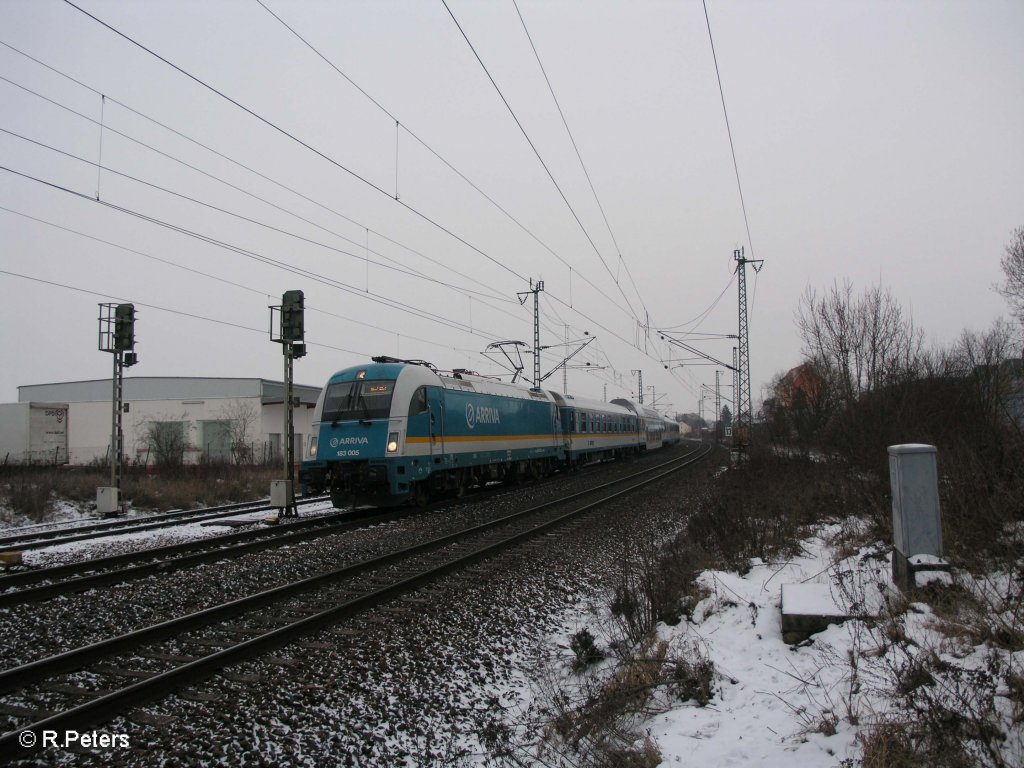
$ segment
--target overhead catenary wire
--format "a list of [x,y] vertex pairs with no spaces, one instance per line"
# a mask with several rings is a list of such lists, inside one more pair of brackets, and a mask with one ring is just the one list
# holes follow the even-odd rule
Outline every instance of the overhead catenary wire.
[[[293,134],[179,66],[69,0],[64,0],[65,3],[117,35],[251,116],[268,127],[286,137],[367,186],[390,199],[395,199],[389,192]],[[466,240],[450,229],[403,201],[395,200],[396,204],[448,235],[525,283],[528,279],[481,249]]]
[[[321,225],[282,206],[272,202],[151,145],[116,129],[106,126],[105,131],[119,136],[232,189],[354,245],[364,247],[350,238]],[[371,230],[357,222],[240,163],[141,113],[111,97],[110,101],[196,144],[282,188],[307,200],[365,230]],[[1,80],[84,120],[98,125],[99,121],[6,77],[0,75]],[[384,235],[374,230],[374,234],[418,256],[485,288],[486,284]],[[0,41],[0,43],[84,87],[95,92],[91,87]],[[491,293],[482,294],[496,300],[516,304],[512,299]],[[371,251],[376,255],[395,263],[401,262],[378,251]],[[425,273],[407,267],[405,268],[426,278]]]
[[673,330],[697,324],[701,323],[717,306],[723,297],[732,285],[736,278],[735,272],[733,273],[726,285],[720,293],[709,306],[698,315],[690,320],[679,324],[660,326],[666,330]]
[[[615,336],[619,339],[623,341],[631,346],[635,346],[632,343],[625,339],[621,336],[616,335],[618,334],[612,334]],[[597,328],[601,328],[607,331],[602,324],[600,324],[594,323],[593,325]],[[203,237],[199,239],[203,239],[209,242],[214,243],[216,242],[211,239]],[[132,215],[136,215],[137,213],[138,212],[134,212],[128,211]],[[588,315],[582,314],[584,313],[576,312],[579,314],[586,317]],[[68,4],[72,5],[77,8],[79,6],[75,6],[73,2]],[[181,228],[177,230],[181,231]],[[86,15],[90,15],[92,14],[88,14]],[[194,232],[194,236],[195,238],[195,234]],[[576,311],[578,310],[574,310],[572,311]],[[174,228],[173,225],[172,228]],[[120,34],[122,33],[117,33]],[[606,267],[607,269],[607,264]],[[563,303],[565,302],[560,302]],[[568,307],[571,308],[573,307]]]
[[[117,176],[215,211],[296,239],[325,249],[363,261],[364,257],[271,225],[184,194],[128,174],[111,167],[103,165],[0,127],[0,133],[4,133],[61,155],[100,169]],[[482,296],[491,296],[465,287],[453,285],[418,272],[376,261],[369,261],[376,266],[427,281],[456,291],[463,294],[474,294]]]
[[739,195],[743,217],[746,229],[747,240],[753,259],[754,249],[740,176],[733,138],[727,110],[723,87],[708,13],[706,0],[702,0],[703,8],[708,31],[710,44],[723,111]]
[[619,290],[631,313],[638,323],[643,324],[622,288],[617,277],[613,273],[581,220],[552,173],[516,114],[507,100],[463,28],[448,5],[446,0],[442,0],[443,4],[490,81],[532,150],[574,218],[593,250]]
[[[275,298],[273,292],[259,289],[200,270],[98,237],[0,205],[0,211],[4,211],[65,232],[86,239],[154,261],[161,263],[171,268],[195,274],[239,289],[269,299]],[[305,304],[306,310],[321,314],[389,334],[398,334],[404,338],[448,349],[466,354],[475,354],[476,350],[456,347],[409,334],[323,309],[310,304]]]
[[[210,317],[168,307],[144,302],[132,299],[132,303],[137,307],[142,307],[225,326],[266,335],[267,329],[248,326],[242,324]],[[129,299],[76,286],[69,285],[37,277],[0,269],[1,274],[76,292],[120,302],[127,302]],[[361,356],[368,356],[368,353],[313,341],[306,341],[310,345]]]
[[[10,168],[1,168],[4,170],[24,176],[26,178],[39,182],[68,193],[87,199],[92,200],[106,206],[143,219],[186,235],[202,240],[211,244],[220,246],[240,254],[261,260],[265,258],[258,254],[218,240],[209,236],[194,232],[186,228],[166,222],[160,220],[130,209],[115,205],[107,201],[100,200],[98,201],[91,197],[82,193],[33,177],[28,174],[22,174]],[[423,311],[400,302],[397,302],[397,306],[392,307],[417,316],[451,327],[455,329],[473,333],[475,335],[483,335],[471,330],[463,324],[454,324],[446,319],[437,316],[430,313],[426,315],[418,314]],[[588,315],[582,312],[577,308],[571,307],[563,300],[559,298],[554,294],[549,292],[549,295],[555,300],[571,309],[574,312],[587,320],[593,325],[609,333],[628,345],[633,346],[631,342]],[[356,295],[363,295],[365,292],[343,283],[329,279],[315,273],[308,273],[315,279],[340,288]],[[388,306],[393,306],[387,303],[392,300],[380,295],[372,294],[372,299]],[[57,106],[72,112],[74,111],[40,94],[32,93]],[[277,262],[276,266],[295,272],[298,274],[303,274],[304,270],[297,270]],[[6,80],[12,84],[24,90],[30,90],[21,85],[0,76],[0,79]],[[493,341],[501,337],[493,333],[483,337]],[[135,113],[139,112],[130,108],[121,103],[111,99],[113,101]],[[91,90],[96,90],[76,80],[75,82]],[[161,126],[177,133],[179,133],[173,129],[166,126]],[[41,64],[50,69],[54,69],[43,63]],[[92,119],[76,113],[88,120]],[[87,160],[83,162],[91,162]]]
[[[170,195],[244,221],[299,240],[303,242],[363,261],[364,257],[273,226],[152,183],[107,166],[98,166],[107,172]],[[451,289],[463,295],[492,296],[474,290],[448,283],[418,272],[367,259],[367,263],[402,274],[418,278],[437,285]],[[88,165],[98,165],[92,161],[1,128],[0,133],[5,133]],[[514,318],[519,319],[516,315],[482,301],[483,305]]]
[[1,165],[2,170],[76,197],[140,219],[182,234],[225,249],[254,260],[323,284],[429,321],[493,341],[499,339],[499,335],[482,333],[477,329],[471,330],[464,324],[378,294],[366,291],[309,270],[305,270],[247,249],[217,239],[104,200],[97,200],[85,194]]
[[[391,199],[391,194],[350,170],[345,166],[229,96],[150,49],[141,43],[68,0],[64,0],[65,3],[102,26],[180,73],[306,149]],[[403,201],[396,201],[396,203],[486,258],[525,282],[527,279],[436,221],[427,216]],[[636,348],[636,345],[588,316],[579,313],[592,323],[618,338],[624,343]],[[559,302],[565,304],[563,300],[556,298]]]
[[[561,263],[571,270],[572,265],[527,227],[522,222],[423,139],[391,111],[356,82],[293,27],[272,10],[261,0],[256,0],[268,13],[340,76],[378,108],[391,120],[395,122],[397,129],[403,131],[475,191],[524,233]],[[621,305],[584,274],[579,273],[581,278],[604,298],[625,314],[635,317],[635,313]]]
[[[461,178],[475,190],[480,195],[502,213],[533,239],[550,253],[557,259],[571,270],[572,266],[536,236],[536,234],[528,229],[517,219],[496,201],[488,196],[483,190],[450,162],[445,159],[438,153],[423,139],[410,128],[407,124],[400,121],[397,116],[387,109],[385,105],[375,98],[365,89],[360,86],[339,68],[331,59],[326,56],[314,46],[305,38],[292,26],[287,23],[278,13],[274,13],[262,0],[256,0],[260,5],[284,27],[290,32],[317,56],[323,60],[333,70],[353,87],[378,107],[389,119],[394,121],[395,125],[401,130],[405,132],[417,141],[432,155],[440,162]],[[611,333],[606,327],[601,324],[596,322],[593,318],[573,307],[571,301],[567,303],[551,293],[546,291],[546,299],[549,297],[558,301],[589,321],[593,325],[607,332]],[[590,280],[586,274],[578,271],[580,278],[603,297],[617,307],[626,311],[626,309],[622,307],[615,302],[603,291]],[[626,268],[631,282],[633,282],[634,290],[637,290],[637,294],[643,304],[643,300],[638,291],[627,263]],[[620,335],[612,333],[613,336],[619,340],[636,348],[634,344]],[[639,317],[630,305],[629,312],[639,324]],[[556,316],[561,325],[566,325],[560,315],[555,311]],[[617,285],[617,279],[615,279],[616,285],[622,293],[622,287]],[[552,329],[548,328],[548,332],[556,335]],[[610,225],[609,227],[609,233],[611,233],[612,241],[614,241],[613,233],[610,232]],[[629,302],[628,298],[623,293],[623,297]],[[615,243],[616,252],[618,248],[617,243]],[[606,263],[605,268],[610,272]],[[651,359],[657,359],[648,355]],[[597,205],[601,206],[599,200]],[[588,173],[588,181],[590,180]],[[472,44],[469,45],[472,49]],[[544,77],[547,77],[546,72]],[[566,204],[569,204],[566,199]],[[597,256],[600,256],[599,251]],[[449,12],[451,15],[451,8]],[[458,26],[458,19],[456,23]],[[467,38],[467,43],[469,42]],[[568,128],[566,124],[566,129]],[[527,140],[529,140],[527,135]],[[603,216],[603,207],[602,214]],[[543,72],[543,64],[542,69]],[[579,158],[579,150],[578,155]]]
[[553,100],[594,198],[616,250],[620,262],[625,266],[627,274],[644,310],[648,311],[627,263],[624,258],[604,208],[566,118],[535,44],[523,17],[517,2],[513,0],[513,5],[516,11]]

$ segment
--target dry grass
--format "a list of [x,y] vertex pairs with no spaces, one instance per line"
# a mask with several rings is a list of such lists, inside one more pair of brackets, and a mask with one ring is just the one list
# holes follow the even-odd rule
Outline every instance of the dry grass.
[[[122,497],[130,502],[134,508],[145,510],[164,510],[176,508],[190,508],[256,500],[268,496],[271,480],[280,479],[283,470],[279,468],[221,465],[203,465],[178,468],[172,472],[149,474],[142,468],[130,469],[122,479]],[[85,506],[95,501],[97,487],[110,485],[109,472],[101,468],[5,467],[0,475],[0,504],[13,514],[37,522],[44,522],[51,516],[56,500],[64,500]]]

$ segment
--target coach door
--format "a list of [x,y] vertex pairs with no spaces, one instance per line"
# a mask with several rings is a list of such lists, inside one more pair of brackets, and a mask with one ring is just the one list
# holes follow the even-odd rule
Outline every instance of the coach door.
[[429,418],[429,437],[430,455],[434,459],[444,456],[444,403],[443,394],[444,390],[438,387],[427,387],[427,407]]

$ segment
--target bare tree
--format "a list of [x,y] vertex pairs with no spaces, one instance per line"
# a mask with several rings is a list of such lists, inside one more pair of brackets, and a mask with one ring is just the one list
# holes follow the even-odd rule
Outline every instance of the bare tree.
[[764,402],[763,414],[773,439],[791,444],[805,457],[809,455],[811,449],[820,445],[825,427],[835,411],[834,390],[826,386],[824,379],[813,364],[806,362],[786,373],[777,375],[770,385],[769,393]]
[[1005,249],[1001,264],[1005,278],[1005,282],[997,288],[1008,301],[1018,319],[1024,324],[1024,226],[1014,229],[1010,242]]
[[1020,330],[1001,318],[987,331],[980,333],[965,330],[947,359],[949,371],[965,380],[980,424],[993,435],[1002,429],[1008,427],[1020,434],[1024,416],[1020,390],[1023,372],[1020,360],[1013,360],[1023,338]]
[[179,466],[183,464],[185,451],[188,446],[188,422],[182,419],[177,420],[163,419],[149,419],[141,423],[141,433],[156,464],[164,467]]
[[230,444],[230,448],[233,461],[237,464],[251,464],[254,459],[252,448],[253,430],[257,424],[260,417],[259,410],[253,402],[248,400],[233,400],[222,406],[218,413],[219,418],[224,422]]
[[914,373],[919,366],[923,344],[923,333],[915,328],[913,322],[889,291],[878,286],[869,287],[861,296],[854,296],[851,282],[846,281],[841,285],[835,284],[822,295],[808,286],[797,309],[796,321],[804,346],[804,356],[821,378],[824,386],[832,390],[842,405],[849,406],[858,400],[863,394],[897,382]]

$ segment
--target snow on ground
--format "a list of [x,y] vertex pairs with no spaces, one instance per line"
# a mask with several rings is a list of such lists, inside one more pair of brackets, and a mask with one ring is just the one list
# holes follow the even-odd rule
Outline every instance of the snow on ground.
[[[712,594],[697,606],[693,623],[661,628],[661,636],[673,642],[695,637],[716,667],[719,677],[717,694],[706,707],[684,704],[648,724],[667,764],[688,762],[719,766],[835,766],[839,760],[854,756],[854,727],[840,718],[833,736],[814,731],[830,713],[841,715],[837,698],[845,668],[823,666],[821,648],[826,645],[842,659],[851,647],[846,629],[834,625],[800,648],[786,644],[782,639],[781,588],[786,583],[829,583],[836,570],[830,567],[830,551],[824,542],[829,530],[820,535],[803,543],[805,556],[788,562],[767,564],[755,560],[746,575],[716,571],[703,573],[699,580]],[[885,564],[873,561],[880,570]]]
[[[27,550],[23,553],[23,564],[33,567],[44,567],[122,552],[135,551],[223,535],[243,529],[216,524],[216,519],[196,522],[183,522],[148,530],[120,534],[113,532],[107,536]],[[249,521],[254,525],[259,525],[272,515],[265,510],[258,512],[225,512],[224,520]],[[300,515],[301,519],[331,514],[337,511],[327,502],[305,506]],[[82,519],[88,522],[99,522],[94,516]],[[18,528],[15,532],[29,531],[33,528]],[[138,522],[146,522],[141,515]]]
[[40,530],[48,530],[57,526],[84,524],[96,522],[95,510],[88,510],[87,505],[74,503],[62,500],[55,503],[45,523],[35,523],[21,513],[4,506],[0,505],[0,532],[11,534],[25,533]]
[[[674,626],[658,625],[659,638],[669,642],[670,654],[696,648],[716,665],[715,692],[707,706],[661,697],[662,711],[641,722],[638,731],[652,738],[666,765],[833,767],[861,755],[856,739],[859,729],[880,722],[896,710],[892,672],[904,659],[884,637],[884,629],[855,620],[833,625],[796,646],[783,642],[781,607],[783,584],[825,584],[834,601],[854,616],[866,604],[874,614],[888,599],[900,607],[896,616],[910,641],[904,648],[934,650],[945,660],[969,672],[983,672],[993,653],[1001,653],[1003,661],[1020,668],[1024,651],[1012,655],[938,632],[933,611],[924,603],[903,603],[891,582],[890,550],[880,544],[840,558],[830,545],[841,527],[832,524],[802,543],[802,555],[784,563],[753,561],[747,574],[707,570],[698,578],[709,594],[695,608],[692,620]],[[1002,747],[1011,764],[1024,764],[1024,725],[1014,721],[1003,693],[996,692],[997,709],[1003,711],[1000,727],[1008,735]],[[562,633],[549,639],[561,651],[563,684],[573,688],[568,649],[571,636],[582,626],[595,627],[593,609],[586,617],[583,611],[567,616]],[[530,691],[519,690],[523,701],[538,695],[535,680]]]

